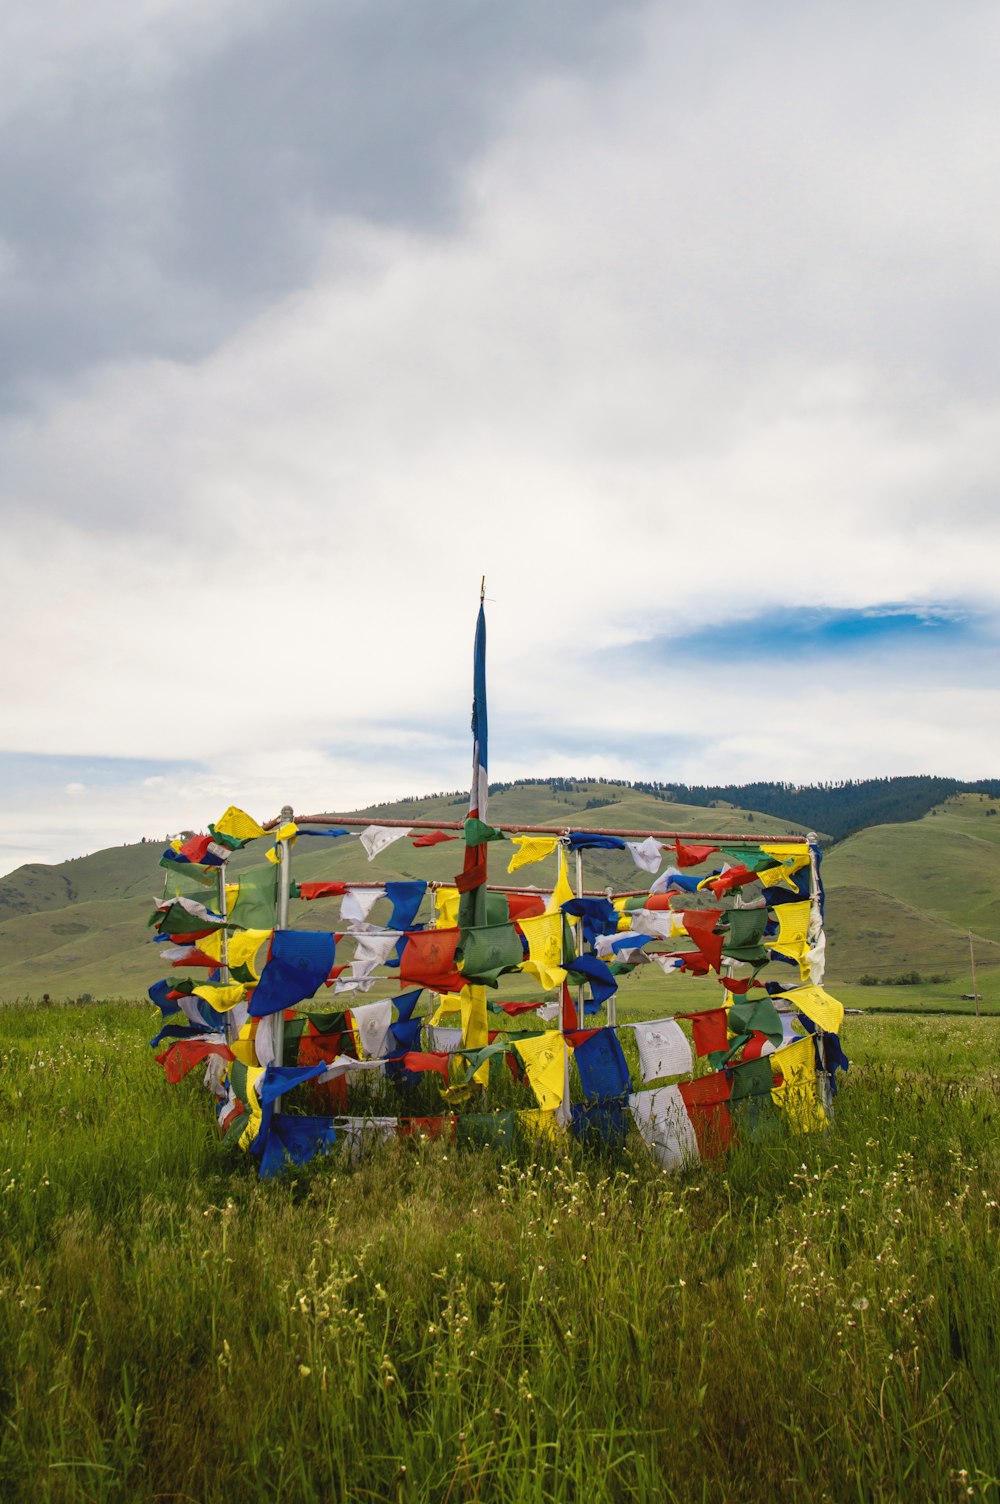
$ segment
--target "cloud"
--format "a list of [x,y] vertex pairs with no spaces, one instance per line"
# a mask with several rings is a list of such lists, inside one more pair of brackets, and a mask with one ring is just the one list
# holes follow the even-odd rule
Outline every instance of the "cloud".
[[[100,123],[87,173],[123,152],[121,184],[96,205],[89,184],[37,272],[37,370],[0,427],[0,490],[7,520],[0,582],[19,645],[0,667],[9,750],[184,764],[201,771],[122,798],[134,823],[154,793],[166,827],[191,823],[235,784],[254,807],[346,805],[465,781],[472,625],[480,576],[488,576],[494,776],[562,770],[676,779],[860,776],[867,772],[989,773],[996,726],[987,686],[996,672],[999,375],[982,314],[996,302],[1000,212],[987,188],[1000,165],[994,84],[999,22],[984,6],[910,11],[769,3],[749,21],[738,8],[608,7],[594,2],[577,31],[527,5],[484,23],[442,5],[418,37],[395,7],[215,6],[203,35],[185,6],[150,7],[142,44],[127,32],[129,109],[149,112],[146,135]],[[40,177],[37,250],[53,240],[85,66],[108,33],[88,32],[35,73],[11,120],[67,99]],[[47,276],[66,284],[67,321],[42,318]],[[4,276],[21,276],[27,259],[15,236]],[[117,260],[116,246],[138,245],[135,276]],[[890,662],[861,651],[867,641],[895,644]]]
[[416,8],[402,0],[288,0],[284,3],[174,0],[96,0],[82,17],[74,6],[39,7],[13,0],[5,9],[7,68],[0,62],[0,87],[6,86],[0,169],[6,223],[0,265],[0,396],[23,404],[42,382],[64,379],[101,360],[159,357],[185,361],[201,358],[249,317],[309,279],[330,217],[444,230],[462,215],[462,170],[485,146],[529,80],[544,69],[606,69],[627,45],[627,21],[637,4],[592,0],[536,6],[525,0],[474,12],[458,0]]

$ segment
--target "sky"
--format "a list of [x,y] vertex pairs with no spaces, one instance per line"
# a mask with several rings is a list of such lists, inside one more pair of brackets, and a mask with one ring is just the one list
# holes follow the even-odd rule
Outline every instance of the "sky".
[[472,637],[483,575],[489,616],[490,777],[567,774],[707,783],[936,773],[971,779],[1000,773],[1000,340],[996,326],[1000,272],[1000,11],[986,3],[730,0],[504,0],[6,0],[0,15],[0,578],[6,626],[2,689],[0,871],[206,824],[233,801],[265,820],[287,803],[304,814],[468,785]]

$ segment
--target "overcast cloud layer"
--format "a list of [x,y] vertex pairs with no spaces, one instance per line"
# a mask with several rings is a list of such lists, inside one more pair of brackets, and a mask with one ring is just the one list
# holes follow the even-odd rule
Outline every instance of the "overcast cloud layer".
[[464,0],[92,0],[7,0],[0,23],[0,567],[9,637],[0,672],[5,713],[0,765],[9,803],[0,870],[209,821],[233,799],[265,818],[287,801],[305,812],[466,784],[472,635],[480,575],[488,576],[492,776],[561,772],[700,781],[928,773],[997,775],[998,585],[1000,161],[1000,15],[989,5],[691,5],[603,0],[477,7]]

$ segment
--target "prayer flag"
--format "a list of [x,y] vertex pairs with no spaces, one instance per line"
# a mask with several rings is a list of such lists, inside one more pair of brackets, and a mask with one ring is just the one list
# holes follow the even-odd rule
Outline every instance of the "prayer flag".
[[819,986],[805,986],[775,994],[778,998],[810,1019],[827,1033],[839,1034],[844,1016],[843,1005]]
[[518,1041],[515,1048],[523,1063],[540,1108],[543,1112],[556,1110],[562,1107],[564,1100],[566,1067],[568,1058],[566,1042],[557,1030],[548,1030],[532,1038]]
[[524,865],[532,864],[542,860],[552,854],[559,846],[559,838],[555,836],[534,836],[529,833],[512,835],[512,842],[517,848],[511,857],[507,871],[512,873]]
[[446,833],[441,830],[425,832],[413,838],[411,844],[416,848],[430,847],[441,843],[458,839],[457,835],[453,833]]
[[646,1022],[638,1022],[633,1025],[644,1081],[688,1073],[693,1069],[691,1046],[685,1034],[672,1018]]
[[682,844],[679,836],[675,841],[675,850],[678,867],[683,868],[701,864],[711,855],[717,851],[717,847],[710,845]]
[[678,1089],[689,1113],[702,1159],[706,1160],[718,1157],[728,1148],[732,1134],[732,1127],[728,1106],[731,1088],[728,1074],[723,1070],[693,1080],[680,1083]]
[[679,1088],[673,1084],[653,1090],[637,1093],[629,1097],[628,1105],[640,1134],[662,1166],[668,1170],[680,1169],[699,1158],[698,1143],[692,1121]]
[[265,830],[251,817],[239,808],[230,806],[214,825],[209,824],[209,831],[219,841],[232,849],[239,849],[245,844],[266,834]]
[[627,1064],[616,1034],[610,1027],[594,1031],[574,1052],[584,1097],[599,1099],[621,1096],[631,1089],[631,1080]]
[[659,843],[651,836],[641,842],[626,841],[625,845],[631,854],[636,867],[651,873],[657,873],[662,857],[662,852]]
[[719,1050],[728,1051],[727,1017],[728,1008],[716,1008],[695,1013],[680,1014],[676,1017],[691,1020],[696,1055],[702,1057]]
[[270,956],[263,970],[249,1007],[252,1016],[259,1017],[290,1007],[313,996],[317,989],[327,979],[335,957],[335,939],[332,933],[304,931],[276,931],[273,937]]
[[359,839],[370,861],[392,844],[410,834],[410,827],[393,827],[374,825],[370,825],[360,832]]

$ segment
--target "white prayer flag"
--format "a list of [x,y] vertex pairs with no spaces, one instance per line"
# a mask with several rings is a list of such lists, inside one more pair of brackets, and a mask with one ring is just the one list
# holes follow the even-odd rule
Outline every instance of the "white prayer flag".
[[[402,936],[402,931],[381,931],[383,932],[361,934],[356,937],[354,963],[366,963],[373,966],[383,964]],[[352,975],[358,974],[352,971]]]
[[396,841],[410,835],[410,827],[389,827],[372,825],[365,828],[360,834],[359,838],[368,856],[369,861],[373,860],[380,852]]
[[638,1022],[633,1024],[643,1077],[647,1081],[690,1072],[693,1067],[690,1043],[679,1025],[672,1018],[654,1021]]
[[462,1043],[462,1029],[442,1026],[429,1026],[428,1030],[430,1051],[451,1053],[459,1049]]
[[378,1059],[384,1055],[386,1039],[392,1020],[392,1002],[390,998],[351,1009],[354,1024],[365,1056],[369,1059]]
[[693,1127],[678,1088],[673,1085],[629,1096],[629,1106],[641,1136],[665,1169],[681,1169],[686,1163],[699,1158],[697,1143]]
[[662,859],[661,845],[651,836],[642,842],[629,842],[625,843],[632,856],[635,865],[641,869],[651,873],[656,873]]
[[385,895],[385,888],[349,888],[343,898],[341,906],[341,919],[344,930],[349,930],[358,924],[364,924],[376,901]]
[[663,939],[686,936],[686,930],[680,913],[675,913],[669,910],[652,910],[641,909],[631,912],[631,930],[636,934],[647,935]]
[[682,958],[672,956],[658,952],[653,952],[648,954],[647,959],[654,961],[660,965],[666,976],[677,975],[682,971]]

